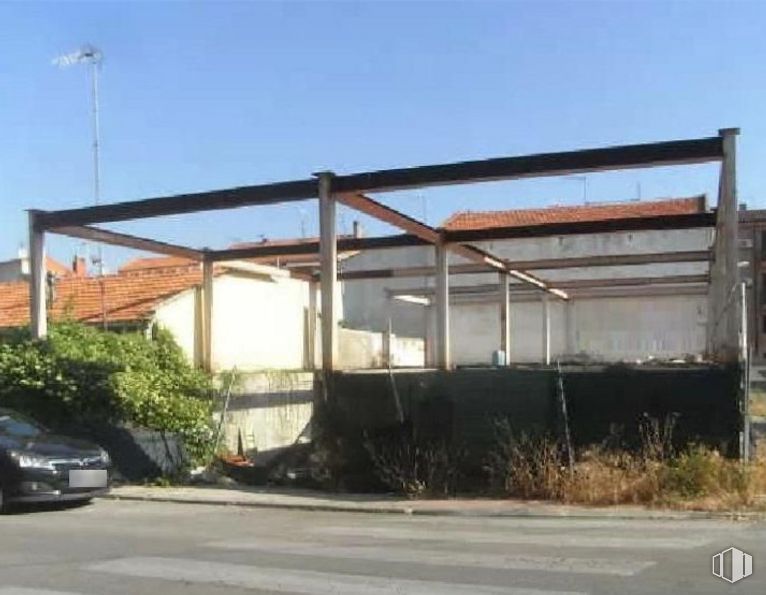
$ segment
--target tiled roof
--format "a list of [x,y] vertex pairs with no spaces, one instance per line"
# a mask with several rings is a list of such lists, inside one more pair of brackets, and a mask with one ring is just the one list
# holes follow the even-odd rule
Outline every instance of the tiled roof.
[[199,268],[199,262],[187,258],[172,256],[165,256],[161,257],[152,257],[133,259],[118,269],[120,273],[143,273],[150,272],[157,269],[179,269],[178,273],[193,268]]
[[[102,292],[108,321],[124,323],[149,320],[158,304],[170,297],[201,283],[201,272],[198,265],[194,270],[179,272],[164,270],[138,275],[109,275],[102,277],[81,277],[69,276],[58,279],[54,286],[54,299],[48,314],[53,319],[71,319],[91,323],[100,322],[102,318]],[[0,327],[11,327],[27,325],[29,321],[29,284],[25,282],[0,283]]]
[[[135,259],[125,264],[119,269],[120,273],[131,274],[144,273],[148,271],[162,269],[174,269],[178,272],[198,267],[198,263],[190,259],[172,256],[152,257]],[[282,256],[269,256],[243,259],[249,262],[274,266],[295,266],[317,264],[319,258],[318,254],[294,254]],[[295,239],[279,239],[234,243],[229,248],[273,247],[296,244],[318,242],[318,237]],[[342,259],[354,253],[352,252],[340,252],[337,258]],[[349,238],[354,236],[342,235],[338,238]],[[225,268],[225,263],[221,263],[221,266]]]
[[544,208],[497,211],[463,211],[455,213],[444,222],[443,227],[448,230],[468,230],[498,227],[512,227],[531,226],[555,223],[588,222],[627,218],[636,218],[699,213],[706,211],[706,200],[704,195],[694,197],[666,199],[652,201],[639,201],[573,206],[556,206]]
[[46,255],[46,270],[59,276],[68,276],[73,274],[72,270],[63,264],[52,258]]

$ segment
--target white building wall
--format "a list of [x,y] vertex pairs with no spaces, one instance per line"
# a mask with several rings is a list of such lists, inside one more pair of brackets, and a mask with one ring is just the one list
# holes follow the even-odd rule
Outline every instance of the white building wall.
[[160,305],[155,312],[154,322],[159,326],[168,330],[172,333],[176,341],[188,357],[190,361],[194,361],[195,355],[196,326],[195,313],[195,290],[191,289],[183,292],[167,300]]
[[213,369],[229,369],[235,367],[245,370],[269,368],[290,369],[302,369],[304,364],[306,321],[305,314],[308,303],[308,284],[302,281],[288,278],[280,278],[276,280],[255,279],[250,276],[225,275],[217,278],[214,284],[213,309]]
[[[241,371],[277,370],[298,370],[311,368],[308,356],[309,283],[284,276],[271,277],[250,274],[229,273],[215,277],[213,286],[212,347],[212,365],[214,372],[236,368]],[[199,309],[197,305],[197,290],[189,289],[163,302],[156,310],[154,319],[155,323],[171,331],[179,344],[192,362],[201,355]],[[339,365],[343,368],[358,368],[381,367],[384,362],[383,333],[339,328]],[[395,365],[422,365],[423,340],[395,342],[393,355]],[[316,328],[316,366],[321,365],[321,320],[318,316]],[[339,289],[337,304],[339,320],[343,309],[342,295]],[[317,291],[317,309],[321,312],[321,300]]]
[[[296,279],[259,277],[248,275],[227,274],[215,277],[213,287],[213,308],[212,357],[214,370],[226,370],[236,367],[241,370],[278,369],[303,369],[305,360],[306,322],[309,292],[307,283]],[[155,322],[171,331],[191,361],[195,355],[195,343],[199,330],[195,300],[195,290],[191,289],[169,299],[158,307],[155,314]]]
[[[551,298],[551,350],[553,358],[578,355],[607,361],[673,357],[702,353],[705,348],[706,296],[702,295],[641,296],[575,299],[569,307]],[[680,251],[707,250],[712,243],[712,229],[702,228],[685,230],[659,230],[517,239],[476,243],[491,253],[510,260],[523,260]],[[433,287],[433,278],[392,278],[347,282],[344,296],[346,321],[351,326],[373,330],[385,328],[388,316],[392,317],[393,332],[402,336],[433,338],[433,316],[429,308],[387,299],[386,289]],[[456,297],[452,304],[450,321],[453,361],[459,365],[491,363],[492,353],[500,346],[499,305],[497,299]],[[532,272],[545,280],[615,278],[705,274],[709,268],[706,263],[663,263],[634,266],[575,268]],[[540,361],[542,357],[542,308],[540,300],[513,302],[511,318],[512,334],[511,361],[525,362]],[[353,270],[434,265],[432,246],[365,252],[346,261],[343,269]],[[451,287],[498,283],[498,274],[451,275]],[[450,263],[466,262],[452,256]]]

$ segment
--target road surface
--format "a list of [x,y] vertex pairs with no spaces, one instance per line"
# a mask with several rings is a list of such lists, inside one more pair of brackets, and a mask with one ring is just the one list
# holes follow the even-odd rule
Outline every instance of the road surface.
[[[316,512],[124,501],[99,501],[87,507],[19,513],[0,517],[0,595],[100,595],[141,594],[228,595],[262,593],[293,593],[331,595],[438,595],[468,594],[473,595],[654,594],[709,593],[766,594],[766,524],[704,520],[672,521],[553,518],[470,518]],[[711,574],[711,555],[733,545],[753,556],[754,574],[732,586]]]

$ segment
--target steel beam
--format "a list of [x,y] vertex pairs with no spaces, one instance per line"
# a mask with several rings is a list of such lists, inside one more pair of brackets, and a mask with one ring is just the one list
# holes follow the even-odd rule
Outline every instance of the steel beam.
[[[461,231],[444,232],[445,241],[452,243],[549,236],[603,233],[626,231],[642,231],[660,229],[678,229],[711,227],[715,226],[715,213],[702,213],[690,215],[674,215],[646,218],[627,218],[595,222],[555,224],[546,224],[524,227],[511,227]],[[297,241],[290,244],[283,244],[276,246],[257,246],[210,251],[208,257],[214,261],[220,261],[251,258],[318,254],[319,241]],[[362,250],[382,249],[429,245],[431,243],[410,233],[389,236],[358,238],[339,238],[338,243],[338,250],[342,252]],[[513,264],[529,264],[525,262]],[[531,268],[526,266],[517,268]]]
[[[723,140],[719,137],[697,139],[671,141],[501,158],[367,172],[336,177],[333,183],[335,192],[383,192],[444,185],[560,175],[576,173],[620,169],[700,163],[723,159]],[[40,225],[43,230],[56,227],[120,221],[177,214],[297,201],[319,197],[315,179],[299,180],[156,198],[41,213]]]
[[[603,255],[567,258],[518,261],[503,260],[508,268],[530,270],[552,270],[559,269],[641,265],[657,263],[710,262],[710,251],[685,251],[681,252],[653,253],[649,254]],[[435,272],[434,267],[424,266],[406,267],[341,271],[339,277],[343,281],[434,276]],[[496,269],[485,264],[470,263],[468,264],[453,264],[450,268],[450,275],[490,273]]]
[[359,193],[342,193],[337,195],[339,201],[347,206],[391,225],[397,227],[430,243],[435,244],[441,241],[441,234],[438,230],[407,215]]
[[149,239],[89,226],[65,226],[52,229],[51,232],[65,236],[129,248],[137,250],[141,250],[200,261],[204,259],[204,251]]
[[[706,284],[709,280],[709,275],[673,275],[671,276],[612,278],[600,279],[578,279],[557,281],[557,287],[570,290],[598,288],[645,286]],[[451,295],[491,294],[496,295],[498,291],[498,284],[482,284],[474,285],[451,286],[450,291]],[[414,288],[392,289],[386,290],[391,296],[405,295],[428,296],[433,294],[433,288],[425,287]],[[527,287],[521,284],[516,283],[510,285],[510,292],[517,293],[528,291]]]
[[565,293],[550,287],[546,282],[528,273],[507,267],[503,260],[477,247],[464,244],[445,244],[442,239],[443,232],[395,210],[366,196],[359,194],[339,194],[339,200],[345,204],[364,213],[382,220],[435,245],[439,245],[471,261],[485,265],[499,272],[506,273],[519,280],[530,284],[541,290],[551,293],[562,299],[568,299]]
[[41,213],[41,225],[47,229],[56,227],[121,221],[206,211],[230,209],[248,206],[273,204],[317,198],[316,180],[312,179],[292,181],[233,188],[203,192],[137,200]]
[[385,192],[433,186],[573,174],[578,173],[647,167],[702,163],[721,159],[723,154],[721,139],[716,137],[618,146],[612,147],[501,158],[445,164],[377,171],[337,177],[337,192]]

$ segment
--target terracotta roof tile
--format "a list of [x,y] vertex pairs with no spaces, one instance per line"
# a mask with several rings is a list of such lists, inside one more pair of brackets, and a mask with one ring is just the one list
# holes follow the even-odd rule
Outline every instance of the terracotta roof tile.
[[[180,272],[198,267],[199,263],[182,257],[165,256],[133,259],[121,267],[118,272],[126,274],[144,274],[149,271],[163,269],[173,269]],[[286,266],[309,265],[318,263],[318,254],[295,254],[280,256],[269,256],[244,259],[249,262],[274,266]],[[317,242],[319,237],[309,237],[307,238],[266,240],[250,242],[243,242],[232,244],[230,248],[270,247]],[[352,255],[353,252],[339,252],[339,259]],[[338,238],[351,238],[351,235],[342,235]],[[222,262],[221,266],[225,266]]]
[[[55,320],[69,318],[83,322],[98,323],[102,316],[102,289],[108,321],[125,323],[148,320],[160,302],[201,283],[201,272],[198,266],[193,270],[178,272],[165,270],[139,275],[128,275],[122,274],[83,278],[71,276],[58,279],[55,284],[55,298],[48,315]],[[0,327],[11,327],[27,325],[29,321],[29,287],[27,282],[0,283]]]
[[118,269],[120,273],[143,273],[157,269],[171,269],[173,268],[185,270],[199,268],[199,263],[191,259],[173,256],[163,256],[159,257],[152,257],[133,259]]
[[59,276],[68,276],[73,274],[72,270],[63,264],[52,258],[46,255],[46,270]]
[[696,197],[668,199],[649,201],[640,201],[574,206],[555,206],[546,208],[480,212],[464,211],[455,213],[444,222],[443,227],[448,230],[483,229],[497,227],[512,227],[531,226],[556,223],[603,221],[613,219],[650,217],[667,215],[690,214],[706,212],[705,195],[695,196]]

